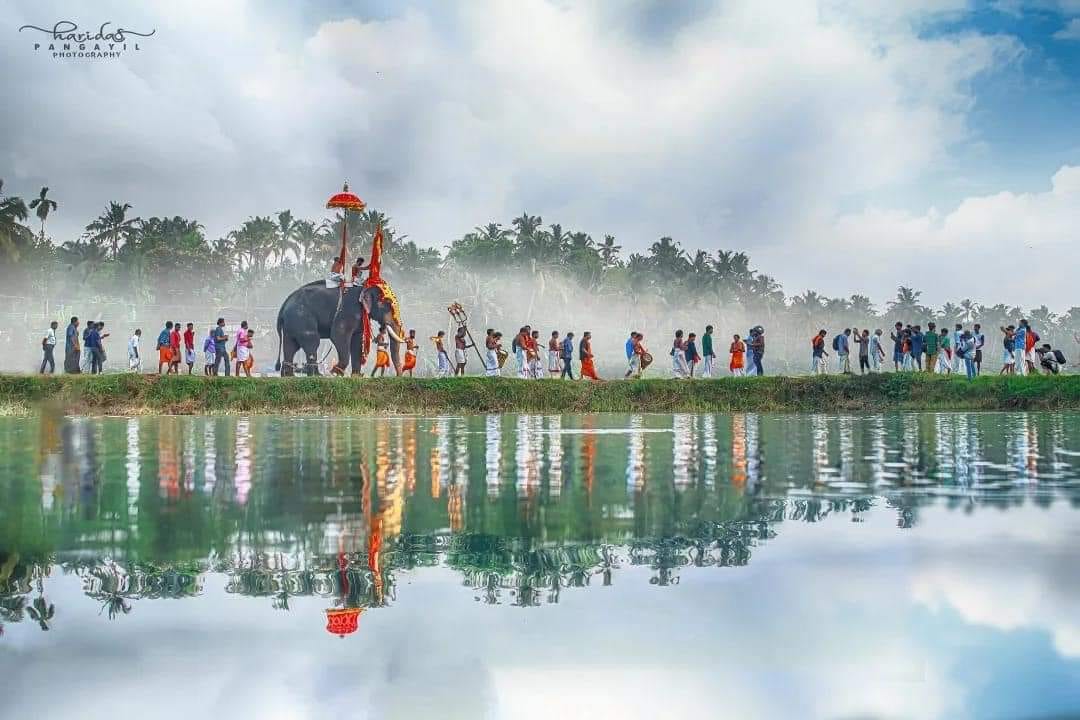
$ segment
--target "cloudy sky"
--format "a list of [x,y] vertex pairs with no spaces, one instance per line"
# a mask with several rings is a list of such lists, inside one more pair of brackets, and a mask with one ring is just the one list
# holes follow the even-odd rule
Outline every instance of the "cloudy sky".
[[[15,0],[0,19],[5,105],[0,115],[0,173],[7,191],[29,196],[45,183],[61,205],[51,227],[58,240],[71,239],[110,200],[130,202],[139,216],[182,214],[200,219],[214,238],[250,216],[284,209],[319,218],[325,198],[346,177],[363,199],[393,216],[400,230],[422,244],[442,247],[477,224],[528,212],[599,237],[611,232],[631,251],[669,234],[691,249],[741,248],[794,294],[810,287],[832,295],[866,294],[883,303],[899,284],[916,286],[934,303],[960,298],[1068,308],[1072,278],[1049,268],[1077,267],[1080,209],[1080,0],[947,0],[621,1],[520,0],[313,2],[86,3]],[[89,28],[106,21],[155,34],[116,60],[54,60],[26,24],[48,27],[65,18]]]

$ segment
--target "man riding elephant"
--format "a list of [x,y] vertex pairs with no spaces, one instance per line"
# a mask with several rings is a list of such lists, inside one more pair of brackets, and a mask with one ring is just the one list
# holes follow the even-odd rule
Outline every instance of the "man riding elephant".
[[305,356],[303,371],[309,375],[318,374],[318,350],[321,339],[330,339],[337,352],[337,361],[331,372],[342,374],[349,368],[354,375],[360,374],[370,348],[373,326],[386,326],[389,339],[391,361],[397,374],[401,374],[401,349],[405,342],[405,333],[397,300],[391,288],[381,277],[382,232],[380,227],[375,234],[368,277],[362,285],[327,288],[325,281],[316,281],[300,287],[287,297],[280,309],[277,320],[280,358],[277,367],[283,376],[293,375],[297,366],[294,362],[295,354],[302,349]]

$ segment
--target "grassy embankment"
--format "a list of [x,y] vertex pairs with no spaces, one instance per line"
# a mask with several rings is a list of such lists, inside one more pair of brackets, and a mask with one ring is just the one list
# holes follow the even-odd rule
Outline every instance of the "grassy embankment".
[[471,377],[455,379],[241,378],[165,377],[117,374],[94,376],[66,376],[0,375],[0,414],[29,414],[46,404],[72,414],[334,413],[343,414],[399,413],[574,412],[696,412],[720,411],[873,412],[888,410],[921,410],[1080,409],[1080,376],[983,377],[974,381],[917,374],[888,374],[860,377],[777,377],[684,381],[656,379],[591,383],[552,380],[532,381]]

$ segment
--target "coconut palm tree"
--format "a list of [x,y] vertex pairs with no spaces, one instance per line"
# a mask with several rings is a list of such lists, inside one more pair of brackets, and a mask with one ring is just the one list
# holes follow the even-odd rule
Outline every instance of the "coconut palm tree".
[[273,254],[279,263],[283,263],[290,251],[295,258],[298,265],[301,261],[301,255],[302,249],[298,240],[297,233],[301,221],[296,220],[290,210],[283,210],[278,212],[276,216],[277,224],[277,242],[273,250]]
[[42,631],[49,631],[49,623],[55,615],[55,607],[52,603],[48,603],[43,596],[39,595],[34,601],[31,607],[27,608],[27,613],[32,619],[38,623]]
[[962,314],[962,321],[966,323],[974,322],[975,318],[978,317],[981,311],[981,306],[970,299],[963,299],[959,304]]
[[922,292],[905,286],[900,286],[894,299],[890,300],[886,306],[888,314],[904,321],[909,321],[920,315],[926,314],[927,310],[920,302]]
[[122,204],[111,201],[106,209],[92,222],[86,226],[86,238],[92,243],[108,246],[110,253],[110,257],[115,259],[118,255],[121,244],[131,241],[137,235],[140,218],[126,218],[127,211],[133,207],[127,203]]
[[47,198],[49,187],[42,187],[39,194],[39,197],[31,201],[29,208],[33,210],[41,223],[40,237],[43,241],[45,237],[45,226],[46,220],[51,211],[55,211],[58,206],[57,202],[51,199]]
[[619,255],[622,249],[621,245],[616,244],[616,238],[612,235],[605,235],[603,241],[599,247],[599,253],[606,269],[619,264]]
[[3,185],[3,180],[0,180],[0,260],[13,263],[18,261],[22,253],[32,243],[32,233],[23,223],[28,217],[28,209],[22,198],[2,195]]

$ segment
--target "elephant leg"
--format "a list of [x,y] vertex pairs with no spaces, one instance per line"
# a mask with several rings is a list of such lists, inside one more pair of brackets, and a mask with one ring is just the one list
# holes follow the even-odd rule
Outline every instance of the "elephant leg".
[[353,334],[350,340],[350,359],[353,375],[362,375],[362,367],[363,363],[362,352],[362,342],[363,334],[362,330],[359,330]]
[[[334,375],[343,375],[345,371],[349,366],[352,333],[347,333],[339,329],[335,328],[331,339],[337,355],[336,363],[332,371]],[[354,373],[359,371],[359,368],[354,368]]]
[[318,359],[319,339],[317,334],[310,334],[302,338],[300,342],[302,348],[305,356],[305,374],[310,376],[319,374],[318,367]]
[[294,362],[296,353],[300,350],[300,346],[292,336],[285,334],[282,340],[283,352],[281,371],[281,376],[286,377],[290,377],[295,375],[295,367]]

